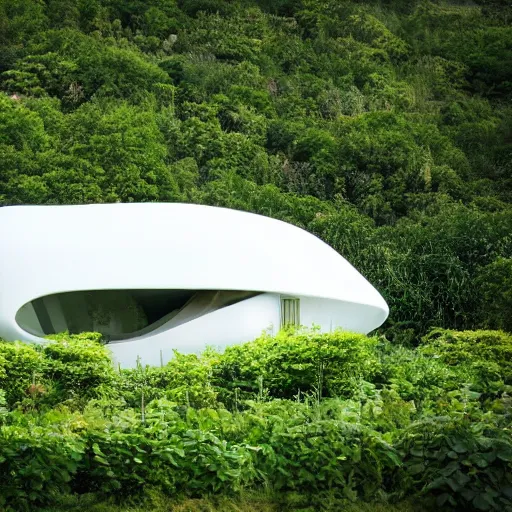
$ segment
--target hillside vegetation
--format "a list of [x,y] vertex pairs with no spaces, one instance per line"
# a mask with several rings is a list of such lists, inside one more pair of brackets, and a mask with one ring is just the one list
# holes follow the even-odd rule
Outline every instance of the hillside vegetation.
[[149,201],[178,201],[202,203],[252,211],[294,223],[319,236],[352,262],[384,294],[392,314],[384,328],[389,339],[414,343],[432,327],[512,329],[512,148],[512,10],[505,0],[478,0],[474,2],[293,0],[0,0],[0,123],[0,202],[6,205]]
[[222,355],[210,349],[199,356],[178,354],[164,367],[115,371],[108,353],[95,334],[61,335],[44,348],[20,343],[0,342],[0,505],[14,511],[33,510],[46,506],[46,510],[129,510],[130,499],[144,510],[340,511],[495,510],[512,511],[512,336],[499,331],[451,331],[432,330],[415,350],[398,346],[382,338],[346,333],[282,332],[276,337],[263,336],[251,343],[230,347]]

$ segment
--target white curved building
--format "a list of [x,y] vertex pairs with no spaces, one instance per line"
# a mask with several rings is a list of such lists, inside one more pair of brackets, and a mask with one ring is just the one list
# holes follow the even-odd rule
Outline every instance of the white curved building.
[[115,360],[124,366],[135,366],[138,357],[142,364],[159,364],[172,358],[173,348],[183,352],[197,352],[210,345],[220,348],[256,338],[265,330],[275,333],[284,325],[319,326],[322,332],[339,328],[366,333],[380,326],[388,316],[388,305],[369,282],[339,254],[315,236],[284,222],[249,213],[202,205],[145,203],[72,206],[16,206],[0,208],[0,337],[5,339],[43,342],[46,335],[59,332],[99,331],[110,339],[109,345]]

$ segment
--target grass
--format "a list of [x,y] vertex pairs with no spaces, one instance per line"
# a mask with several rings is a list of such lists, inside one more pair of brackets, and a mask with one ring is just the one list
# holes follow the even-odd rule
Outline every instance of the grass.
[[177,500],[150,492],[144,502],[132,501],[120,504],[111,500],[103,500],[91,494],[79,496],[67,496],[60,499],[55,507],[42,509],[41,512],[142,512],[308,512],[316,512],[317,510],[337,512],[422,512],[432,509],[425,505],[406,501],[396,504],[372,503],[357,502],[341,504],[339,500],[331,504],[329,499],[317,506],[309,506],[305,503],[309,501],[307,496],[293,493],[288,495],[271,495],[263,492],[257,493],[247,493],[235,498],[223,496],[217,496],[209,498]]

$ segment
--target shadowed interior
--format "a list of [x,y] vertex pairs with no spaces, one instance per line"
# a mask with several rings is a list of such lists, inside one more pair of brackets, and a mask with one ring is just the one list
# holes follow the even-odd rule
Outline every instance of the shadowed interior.
[[99,332],[112,341],[120,341],[149,334],[159,330],[167,330],[178,326],[214,311],[257,295],[260,292],[248,291],[218,290],[94,290],[92,291],[77,291],[55,294],[37,298],[26,304],[17,312],[16,319],[18,325],[27,332],[40,337],[66,331],[71,333],[90,332]]

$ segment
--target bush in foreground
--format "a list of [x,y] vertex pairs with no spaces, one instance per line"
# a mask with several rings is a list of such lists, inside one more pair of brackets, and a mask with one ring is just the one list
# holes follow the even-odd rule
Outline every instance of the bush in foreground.
[[[269,491],[282,510],[315,509],[338,510],[350,503],[392,503],[405,499],[416,499],[425,508],[453,510],[512,510],[512,401],[510,397],[508,358],[512,337],[497,331],[459,332],[438,330],[427,336],[418,350],[392,345],[384,339],[347,333],[286,332],[232,348],[221,354],[208,350],[202,356],[178,355],[164,367],[115,371],[105,348],[94,335],[58,336],[44,349],[17,343],[0,343],[1,380],[4,389],[0,394],[0,505],[8,510],[33,510],[82,495],[122,502],[154,494],[173,500],[219,496],[236,499],[242,491]],[[493,365],[492,382],[482,369]],[[42,386],[47,392],[34,393],[33,386]]]

